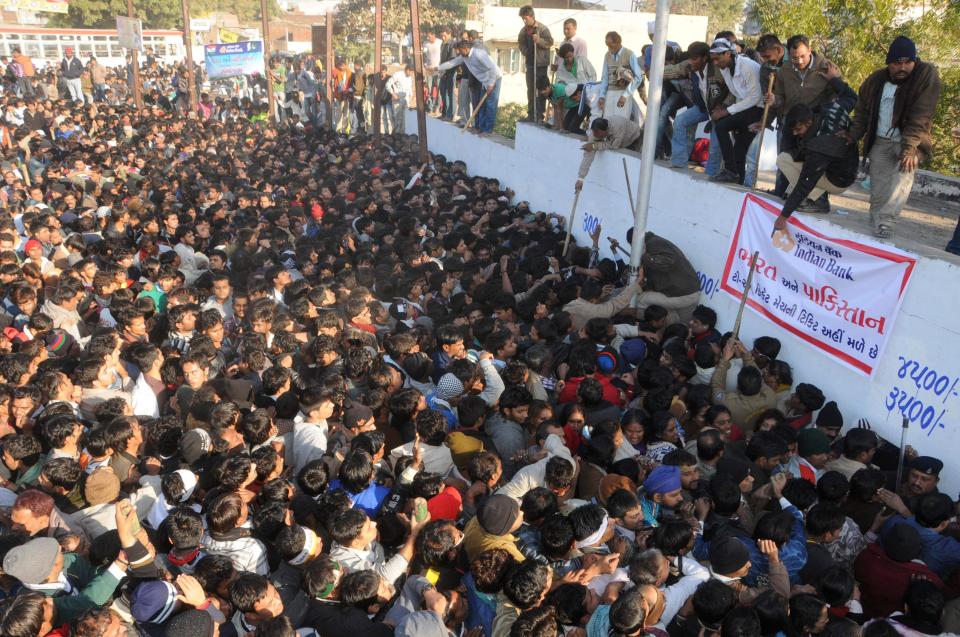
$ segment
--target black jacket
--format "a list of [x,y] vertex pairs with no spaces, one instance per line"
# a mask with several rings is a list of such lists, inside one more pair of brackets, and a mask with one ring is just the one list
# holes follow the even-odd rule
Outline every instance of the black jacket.
[[824,175],[834,185],[845,188],[853,184],[857,177],[859,158],[856,144],[848,144],[838,133],[836,121],[843,118],[856,106],[857,96],[853,89],[838,77],[831,82],[838,94],[833,104],[821,106],[812,126],[789,152],[794,160],[802,163],[801,173],[782,209],[782,216],[789,217],[811,192]]
[[84,69],[83,64],[78,58],[74,57],[68,60],[64,58],[61,63],[61,70],[62,74],[65,79],[77,79],[81,77]]

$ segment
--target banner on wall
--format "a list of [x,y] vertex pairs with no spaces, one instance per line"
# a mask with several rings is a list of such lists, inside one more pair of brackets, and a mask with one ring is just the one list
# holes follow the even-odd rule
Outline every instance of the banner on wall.
[[868,244],[826,236],[794,217],[789,220],[787,231],[774,233],[773,225],[780,212],[779,208],[751,194],[746,194],[736,223],[721,279],[721,289],[740,301],[745,287],[753,251],[759,252],[747,305],[760,315],[793,333],[813,347],[849,368],[869,377],[876,369],[892,330],[906,289],[916,264],[916,257],[891,246]]
[[257,73],[264,74],[263,40],[250,41],[224,44],[209,44],[204,47],[206,70],[209,78],[214,79],[232,77]]
[[14,11],[20,10],[29,11],[58,13],[65,14],[69,12],[69,4],[68,0],[10,0],[3,5],[9,10]]

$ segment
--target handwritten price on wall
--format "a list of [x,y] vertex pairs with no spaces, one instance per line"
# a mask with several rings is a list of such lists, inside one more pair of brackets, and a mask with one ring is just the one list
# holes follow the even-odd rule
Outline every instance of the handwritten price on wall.
[[895,409],[914,423],[919,422],[921,427],[929,436],[939,429],[945,429],[944,418],[948,411],[944,406],[950,398],[960,396],[958,389],[960,377],[943,374],[918,361],[899,356],[899,364],[898,377],[916,389],[912,392],[895,385],[890,391],[885,401],[886,410],[891,414]]

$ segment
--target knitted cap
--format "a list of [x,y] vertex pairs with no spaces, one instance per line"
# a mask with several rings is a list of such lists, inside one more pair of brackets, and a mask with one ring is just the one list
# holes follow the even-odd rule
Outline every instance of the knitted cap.
[[465,389],[458,377],[451,373],[445,373],[439,380],[436,387],[435,394],[438,398],[447,401],[462,394]]
[[917,52],[916,45],[912,39],[902,35],[894,39],[889,48],[886,60],[887,65],[893,62],[906,60],[913,61],[917,61]]
[[843,427],[843,418],[836,402],[830,401],[824,405],[817,416],[816,422],[817,426],[833,429],[839,429]]
[[884,550],[889,558],[897,562],[906,563],[921,557],[922,549],[922,541],[918,530],[909,524],[901,523],[895,525],[882,534],[882,543]]
[[3,571],[26,585],[36,585],[45,582],[51,574],[59,552],[59,544],[56,539],[45,537],[39,537],[12,549],[5,556],[3,562]]
[[87,478],[84,489],[84,496],[86,500],[91,506],[113,502],[117,499],[120,493],[121,484],[119,479],[110,467],[102,467],[95,471]]
[[212,445],[211,439],[209,433],[202,429],[192,429],[185,434],[181,439],[180,444],[180,455],[187,464],[192,464],[205,455],[210,449]]
[[518,517],[520,511],[518,502],[507,495],[495,494],[488,498],[478,513],[478,521],[481,527],[488,533],[498,536],[509,534]]
[[175,616],[166,624],[165,637],[212,637],[214,630],[214,623],[211,615],[204,611],[194,609],[190,609],[182,612]]
[[814,428],[808,428],[800,431],[798,435],[798,452],[800,456],[807,457],[818,454],[829,454],[831,450],[829,438],[820,429]]
[[141,583],[133,592],[130,602],[131,614],[136,621],[142,623],[149,623],[162,624],[171,616],[176,604],[177,592],[175,587],[169,583],[158,579]]
[[713,573],[728,576],[742,569],[749,561],[749,553],[741,541],[733,537],[724,537],[711,543],[709,550],[709,559]]

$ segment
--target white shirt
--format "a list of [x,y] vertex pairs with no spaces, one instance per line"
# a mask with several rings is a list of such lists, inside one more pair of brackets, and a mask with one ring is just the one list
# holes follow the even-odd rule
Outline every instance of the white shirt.
[[728,113],[733,114],[755,107],[763,105],[763,93],[760,86],[760,65],[749,57],[741,55],[736,58],[734,72],[732,76],[729,69],[722,69],[721,73],[730,91],[738,100],[727,108]]
[[681,579],[669,586],[661,589],[664,594],[665,602],[664,610],[660,620],[656,626],[665,629],[667,624],[669,624],[686,602],[694,593],[701,584],[709,579],[710,575],[709,571],[688,555],[682,562]]
[[408,88],[410,84],[409,79],[406,75],[405,71],[397,71],[389,77],[384,86],[387,93],[396,96],[410,94]]
[[532,489],[541,486],[546,486],[546,467],[551,458],[555,456],[563,457],[575,467],[577,466],[564,442],[556,434],[550,434],[544,444],[544,448],[548,455],[544,458],[517,471],[510,482],[499,489],[496,493],[506,495],[520,502],[525,494]]
[[334,542],[330,553],[330,557],[346,567],[350,571],[373,570],[383,579],[392,584],[405,572],[408,566],[408,560],[398,553],[386,561],[383,548],[377,541],[373,541],[366,550],[360,550],[341,545]]
[[147,382],[144,374],[141,373],[136,382],[132,391],[132,408],[134,416],[158,418],[160,416],[157,398]]
[[442,64],[437,68],[437,72],[441,73],[462,64],[466,65],[468,69],[481,84],[485,88],[494,85],[501,76],[501,71],[484,48],[474,46],[466,57],[457,56]]
[[[436,446],[427,444],[421,440],[420,448],[422,455],[423,467],[425,471],[444,476],[452,469],[454,465],[450,450],[446,445]],[[395,448],[390,452],[390,456],[394,463],[400,457],[413,455],[413,441]]]
[[430,67],[434,67],[439,65],[441,61],[441,52],[442,42],[438,37],[433,43],[427,42],[424,46],[425,59],[424,64]]
[[325,453],[327,446],[327,438],[328,428],[326,423],[318,423],[296,422],[294,426],[293,437],[294,469],[294,475],[298,475],[302,468],[315,459],[319,458]]
[[897,89],[897,85],[890,82],[885,82],[882,92],[878,115],[877,136],[896,142],[901,140],[901,134],[899,129],[893,124],[893,114]]

